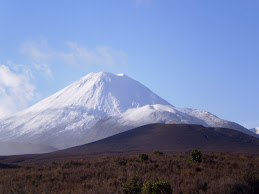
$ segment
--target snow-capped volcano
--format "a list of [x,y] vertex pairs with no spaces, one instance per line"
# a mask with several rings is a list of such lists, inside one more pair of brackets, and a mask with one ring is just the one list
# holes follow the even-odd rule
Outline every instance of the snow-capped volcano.
[[259,135],[259,127],[254,127],[256,128],[248,129],[253,132],[254,132],[254,133]]
[[139,126],[151,123],[176,123],[201,124],[205,126],[222,127],[235,129],[250,134],[255,134],[237,124],[223,120],[205,111],[189,109],[177,108],[170,104],[166,101],[138,82],[123,74],[114,75],[110,73],[101,72],[99,73],[91,73],[49,97],[29,108],[10,117],[0,120],[0,141],[15,141],[45,144],[61,149],[86,143],[101,139],[130,129]]
[[90,111],[102,113],[106,115],[115,115],[124,112],[130,108],[135,108],[141,106],[149,104],[158,104],[169,105],[169,103],[161,98],[155,94],[150,90],[138,82],[134,80],[123,74],[113,75],[115,74],[104,72],[98,73],[91,73],[63,89],[23,112],[21,113],[40,111],[48,109],[58,109],[66,107],[82,107],[86,108]]

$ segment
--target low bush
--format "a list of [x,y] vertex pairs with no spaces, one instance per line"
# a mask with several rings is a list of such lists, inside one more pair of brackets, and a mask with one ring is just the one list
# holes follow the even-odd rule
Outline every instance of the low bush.
[[122,193],[125,194],[137,194],[141,193],[142,188],[142,184],[139,182],[139,178],[136,176],[134,176],[129,183],[128,183],[124,185],[123,184]]
[[172,192],[172,190],[170,184],[167,182],[162,181],[158,181],[154,183],[153,183],[149,181],[148,181],[143,185],[142,194],[171,194]]
[[190,153],[189,160],[191,162],[202,162],[202,154],[200,150],[196,150],[196,149]]
[[139,155],[138,158],[138,159],[143,161],[147,161],[149,158],[148,154],[143,153]]
[[157,150],[156,150],[152,152],[154,155],[163,155],[163,152],[161,152]]

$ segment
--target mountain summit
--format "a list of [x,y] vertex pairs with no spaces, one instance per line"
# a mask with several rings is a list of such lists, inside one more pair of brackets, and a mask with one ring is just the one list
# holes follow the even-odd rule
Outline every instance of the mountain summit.
[[82,108],[92,112],[104,114],[109,115],[115,115],[124,112],[130,108],[134,108],[143,106],[148,104],[152,105],[157,104],[169,105],[169,103],[163,99],[158,96],[146,87],[140,83],[130,78],[124,74],[115,75],[111,73],[103,72],[97,73],[91,73],[61,90],[55,94],[49,97],[37,104],[28,109],[28,111],[40,111],[48,109],[58,109],[66,107],[72,107],[78,109]]
[[259,127],[254,127],[256,128],[248,129],[253,132],[254,132],[254,133],[259,135]]
[[7,118],[0,120],[0,141],[6,141],[27,142],[39,144],[46,144],[61,149],[79,145],[95,141],[142,125],[153,123],[197,124],[200,124],[206,127],[221,127],[234,129],[251,135],[255,134],[239,125],[219,118],[206,111],[180,108],[175,107],[154,93],[149,89],[140,83],[123,74],[115,75],[111,73],[102,72],[98,73],[91,73],[31,107]]

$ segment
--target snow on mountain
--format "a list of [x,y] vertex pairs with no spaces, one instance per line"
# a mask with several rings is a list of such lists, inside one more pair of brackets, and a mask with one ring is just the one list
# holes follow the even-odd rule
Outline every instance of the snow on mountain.
[[152,123],[180,123],[201,124],[205,126],[232,128],[250,134],[255,134],[237,124],[223,120],[205,111],[190,109],[176,108],[144,86],[140,83],[123,74],[114,75],[110,73],[101,72],[99,73],[91,73],[31,107],[7,118],[0,120],[0,141],[15,141],[45,144],[61,149],[86,143],[101,139],[130,129],[142,125]]
[[255,127],[257,128],[248,129],[253,132],[254,132],[254,133],[259,135],[259,127]]
[[115,115],[122,112],[126,111],[128,109],[155,103],[169,105],[169,103],[158,96],[151,91],[147,88],[138,82],[130,78],[123,74],[115,75],[109,73],[103,72],[98,73],[91,73],[60,91],[28,109],[21,114],[32,112],[42,111],[48,109],[57,109],[67,107],[80,107],[82,106],[94,112],[98,111],[98,114],[102,113],[111,115]]

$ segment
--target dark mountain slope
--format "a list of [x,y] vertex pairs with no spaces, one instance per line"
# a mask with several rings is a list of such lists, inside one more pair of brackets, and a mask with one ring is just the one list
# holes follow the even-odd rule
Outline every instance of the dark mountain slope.
[[64,150],[59,152],[66,153],[106,153],[119,152],[142,151],[152,151],[157,149],[163,151],[187,151],[195,148],[207,151],[220,151],[238,153],[259,153],[259,139],[253,137],[235,130],[223,128],[207,128],[200,125],[174,124],[150,124],[130,130],[96,142]]
[[15,163],[43,163],[56,160],[56,161],[86,158],[95,156],[117,154],[124,154],[146,152],[151,152],[155,150],[159,150],[165,152],[183,152],[195,149],[200,149],[205,152],[225,152],[245,154],[259,154],[259,139],[234,130],[223,128],[207,128],[200,125],[174,124],[150,124],[127,131],[92,143],[63,150],[47,154],[35,155],[12,156],[8,157],[0,157],[0,162]]

